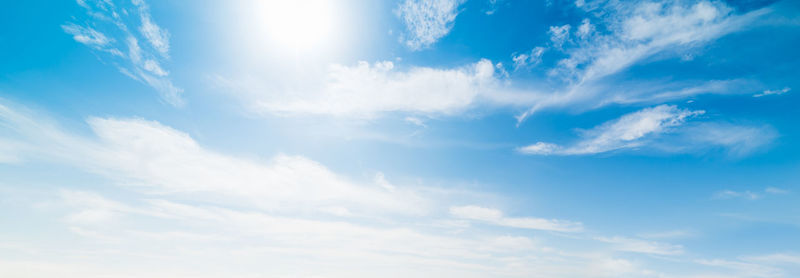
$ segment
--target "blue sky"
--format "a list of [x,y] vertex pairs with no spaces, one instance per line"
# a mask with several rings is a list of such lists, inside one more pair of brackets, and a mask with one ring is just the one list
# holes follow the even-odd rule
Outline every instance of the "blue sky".
[[800,147],[798,76],[800,65],[800,5],[794,1],[515,1],[511,0],[297,1],[78,1],[10,1],[0,13],[0,160],[0,277],[579,277],[797,277],[800,273]]

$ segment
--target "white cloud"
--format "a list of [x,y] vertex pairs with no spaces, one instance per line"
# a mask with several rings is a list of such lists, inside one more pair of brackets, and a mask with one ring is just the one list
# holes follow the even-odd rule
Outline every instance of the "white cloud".
[[756,193],[750,191],[746,191],[740,192],[729,190],[725,190],[717,192],[715,192],[713,197],[717,199],[722,199],[741,198],[753,200],[760,199],[762,196]]
[[705,113],[701,110],[694,111],[678,108],[673,105],[660,105],[655,107],[642,109],[582,132],[583,139],[567,146],[544,142],[539,142],[516,149],[521,153],[533,155],[586,155],[609,152],[619,150],[647,148],[663,152],[676,153],[698,152],[718,148],[725,150],[727,154],[733,157],[740,157],[748,155],[766,146],[776,138],[776,132],[769,127],[759,126],[738,125],[718,122],[705,122],[694,124],[685,124],[689,120]]
[[591,270],[599,273],[603,273],[603,276],[608,277],[618,277],[625,276],[628,274],[635,273],[637,269],[634,264],[634,263],[628,260],[623,259],[607,258],[609,259],[602,260],[591,266]]
[[562,64],[573,65],[586,64],[579,80],[584,81],[597,79],[617,72],[647,57],[672,47],[683,46],[706,42],[743,28],[747,23],[765,13],[761,10],[742,15],[732,14],[732,9],[723,4],[702,1],[687,7],[681,3],[664,3],[642,2],[634,5],[621,7],[616,17],[611,18],[612,34],[596,38],[590,46],[569,51],[570,57]]
[[534,47],[530,52],[526,53],[519,54],[512,57],[512,61],[514,62],[514,69],[517,70],[531,66],[535,66],[542,62],[542,56],[546,49],[543,47]]
[[387,61],[374,63],[360,62],[354,66],[332,65],[323,76],[318,77],[321,83],[310,82],[300,87],[288,85],[284,88],[269,90],[276,84],[264,85],[258,80],[229,80],[219,77],[215,81],[218,85],[229,88],[255,111],[281,115],[327,115],[360,118],[373,118],[383,113],[404,112],[431,115],[452,115],[477,106],[481,103],[512,106],[531,102],[532,96],[519,94],[507,89],[491,61],[485,59],[463,67],[451,69],[440,69],[425,67],[413,67],[407,70],[396,69],[394,63]]
[[[492,273],[507,271],[503,260],[536,250],[533,241],[520,236],[481,235],[477,237],[454,237],[435,232],[423,232],[412,229],[401,219],[425,215],[430,206],[409,189],[390,184],[381,172],[376,175],[374,184],[358,184],[332,172],[318,163],[302,157],[280,155],[265,163],[221,154],[204,148],[188,135],[155,122],[136,119],[111,119],[89,118],[89,123],[96,138],[90,138],[64,131],[47,121],[3,105],[0,109],[0,123],[18,136],[2,134],[35,146],[22,156],[29,160],[43,160],[64,164],[106,177],[127,189],[126,202],[112,200],[93,192],[61,190],[59,196],[67,209],[56,208],[72,233],[96,242],[112,242],[122,250],[138,254],[157,254],[166,258],[224,259],[212,255],[239,252],[246,257],[259,257],[273,261],[290,258],[286,263],[321,267],[331,262],[383,264],[389,262],[405,261],[404,266],[444,267]],[[166,252],[153,244],[159,240],[182,246]],[[198,244],[203,241],[218,240],[224,234],[225,247]],[[338,275],[329,269],[319,269],[317,274]],[[153,226],[136,222],[142,220],[164,224]],[[351,220],[319,220],[331,216]],[[426,218],[413,218],[415,223]],[[470,262],[480,257],[481,263]],[[533,225],[524,222],[516,226]]]
[[570,32],[571,26],[568,24],[561,26],[551,26],[549,29],[550,39],[556,48],[561,48],[569,39]]
[[[538,241],[523,236],[493,235],[476,237],[444,235],[418,231],[400,226],[377,225],[357,222],[329,221],[277,216],[257,211],[197,205],[160,200],[147,200],[124,215],[127,220],[145,217],[150,221],[167,221],[160,229],[134,230],[121,229],[122,224],[131,225],[132,221],[117,221],[118,225],[89,225],[74,227],[71,231],[96,243],[100,239],[106,239],[135,256],[157,252],[160,259],[188,258],[192,261],[209,260],[225,265],[235,262],[226,256],[257,258],[261,262],[268,259],[273,265],[268,269],[258,268],[260,274],[297,274],[297,266],[314,268],[313,274],[337,277],[353,277],[354,272],[340,273],[338,269],[326,267],[332,263],[348,267],[359,265],[358,277],[374,277],[373,267],[379,266],[382,271],[388,266],[399,267],[390,277],[416,276],[438,271],[452,275],[463,272],[472,272],[466,277],[484,277],[513,273],[518,276],[533,273],[557,274],[574,267],[573,262],[562,259],[539,260],[527,257],[533,253],[549,253],[540,248]],[[191,225],[191,233],[176,229],[175,222]],[[161,246],[166,243],[173,247],[165,251]],[[181,261],[175,261],[172,266],[180,269]],[[523,263],[531,267],[519,268],[516,263]],[[127,258],[128,254],[122,253],[115,258]],[[238,265],[249,265],[246,261],[238,260]],[[576,259],[576,265],[587,263]],[[225,242],[221,246],[212,242]],[[87,255],[87,259],[98,259]]]
[[597,240],[604,242],[613,244],[613,248],[620,251],[651,254],[662,255],[678,255],[683,253],[683,246],[660,242],[644,240],[632,238],[620,237],[599,237]]
[[22,137],[11,141],[27,146],[9,154],[24,160],[28,156],[64,162],[87,171],[103,175],[124,185],[154,194],[191,194],[211,202],[233,200],[266,209],[291,211],[333,206],[346,207],[355,214],[379,213],[423,214],[427,205],[425,200],[408,190],[394,189],[388,190],[391,185],[383,178],[376,184],[358,184],[336,174],[317,162],[300,156],[278,155],[266,162],[249,160],[220,154],[203,148],[188,135],[155,122],[136,119],[112,119],[90,118],[88,122],[97,138],[93,139],[79,137],[62,131],[58,127],[42,123],[28,115],[0,105],[0,119],[16,129]]
[[786,87],[780,90],[766,90],[761,93],[753,95],[753,97],[761,97],[771,95],[779,95],[784,94],[790,91],[792,89],[790,88]]
[[561,153],[563,148],[560,146],[555,144],[542,142],[538,142],[533,144],[519,148],[518,151],[525,154],[533,154],[544,155],[557,154]]
[[[767,8],[740,14],[733,13],[733,9],[721,2],[702,1],[688,5],[679,1],[658,3],[645,1],[639,2],[619,2],[614,1],[604,4],[580,5],[592,15],[596,15],[595,21],[603,22],[607,30],[601,34],[588,18],[583,21],[574,35],[570,35],[570,25],[552,26],[550,30],[551,40],[556,48],[562,48],[567,57],[559,61],[557,65],[549,71],[550,76],[565,80],[565,87],[546,98],[541,98],[528,110],[517,117],[520,122],[537,111],[546,108],[570,106],[574,107],[595,108],[612,103],[632,103],[653,100],[659,92],[648,92],[638,95],[618,92],[620,87],[625,88],[629,85],[621,86],[615,81],[605,79],[658,54],[667,57],[677,55],[683,50],[700,46],[728,34],[747,28],[751,22],[769,12]],[[714,93],[720,90],[693,90],[689,91],[679,88],[684,94],[671,94],[675,98],[704,93]],[[698,88],[698,85],[690,85],[683,88]],[[604,11],[601,13],[593,13],[596,9]]]
[[425,123],[425,121],[417,117],[413,117],[409,116],[409,117],[404,118],[404,121],[420,127],[427,127],[427,125]]
[[[87,18],[95,28],[82,27],[70,22],[61,26],[66,33],[73,35],[75,40],[96,50],[110,54],[107,58],[124,74],[151,87],[160,93],[163,100],[174,106],[181,106],[184,102],[181,97],[182,89],[174,85],[169,77],[169,72],[162,67],[161,63],[169,57],[169,33],[154,23],[147,4],[141,0],[135,0],[130,7],[123,3],[115,3],[111,1],[79,1],[78,4],[86,9]],[[137,24],[140,36],[131,31]],[[146,41],[149,45],[140,44],[140,39]]]
[[[234,202],[241,205],[273,211],[299,212],[314,209],[341,214],[363,215],[384,214],[423,215],[428,213],[433,201],[409,189],[390,184],[383,173],[376,173],[373,184],[356,183],[333,172],[317,162],[298,156],[278,155],[266,162],[249,160],[221,154],[204,148],[188,135],[155,122],[138,119],[113,119],[89,118],[88,122],[97,139],[85,138],[68,133],[55,126],[28,114],[0,105],[0,120],[22,137],[16,140],[27,142],[30,148],[18,150],[21,158],[35,158],[62,162],[109,178],[124,186],[144,193],[162,196],[185,195],[212,203]],[[459,217],[492,221],[503,226],[560,231],[577,231],[581,229],[580,223],[562,220],[503,217],[499,211],[470,206],[450,208],[450,212]],[[110,202],[102,201],[94,195],[65,193],[68,198],[90,206],[92,212],[77,218],[89,220],[109,216],[117,212],[132,212],[129,208]],[[473,216],[476,212],[487,211],[498,214],[497,217],[483,218]]]
[[389,191],[390,192],[394,192],[397,188],[389,182],[387,180],[382,172],[378,172],[375,176],[375,183],[379,186]]
[[503,0],[489,0],[488,3],[488,7],[485,11],[486,16],[487,15],[491,15],[495,14]]
[[111,40],[101,33],[97,31],[90,27],[79,26],[73,23],[69,23],[61,26],[64,31],[69,34],[73,35],[74,40],[84,44],[90,46],[97,48],[103,47],[109,44]]
[[[0,121],[7,132],[2,136],[25,141],[34,148],[21,151],[25,160],[42,160],[66,165],[105,177],[122,186],[125,201],[115,200],[90,191],[58,190],[63,208],[49,201],[43,208],[62,216],[67,231],[78,237],[59,244],[57,256],[49,259],[37,255],[35,262],[63,262],[62,257],[80,254],[85,260],[103,265],[110,251],[115,259],[128,262],[147,257],[166,262],[176,271],[196,268],[196,263],[211,261],[219,264],[249,266],[244,272],[275,276],[297,274],[297,268],[312,269],[309,274],[353,278],[353,272],[328,267],[333,264],[350,268],[358,265],[359,276],[374,277],[388,265],[397,266],[397,278],[436,273],[449,276],[465,273],[475,273],[463,277],[495,276],[508,273],[523,275],[531,273],[556,274],[590,262],[583,260],[534,260],[528,257],[532,253],[547,253],[535,240],[523,236],[483,232],[454,236],[451,228],[415,229],[429,222],[419,211],[430,208],[409,193],[408,188],[389,184],[384,175],[377,173],[374,184],[361,184],[347,180],[315,162],[301,157],[279,156],[266,163],[229,156],[206,149],[186,134],[152,121],[90,118],[89,123],[96,137],[87,137],[64,131],[45,120],[3,105],[0,109]],[[503,225],[526,228],[574,231],[576,223],[526,218],[506,218]],[[11,265],[0,273],[19,273],[30,269]],[[96,267],[88,267],[85,277],[103,277]],[[258,262],[251,265],[243,260],[231,261],[235,257],[257,258]],[[27,275],[46,275],[50,273],[36,268]],[[274,265],[265,271],[262,261],[270,261]],[[68,266],[55,266],[66,271]],[[224,273],[229,278],[237,273]],[[529,266],[520,269],[517,263]]]
[[578,222],[567,221],[563,220],[520,217],[505,217],[501,211],[494,209],[470,205],[468,206],[456,206],[450,208],[450,214],[460,218],[483,221],[491,224],[516,228],[540,230],[566,232],[577,232],[583,229],[582,224]]
[[713,196],[714,199],[734,199],[738,198],[751,200],[755,200],[763,198],[766,195],[784,194],[788,194],[789,192],[785,190],[779,188],[771,187],[767,187],[761,192],[753,192],[749,190],[744,191],[722,190],[714,193]]
[[[36,213],[59,219],[48,232],[54,236],[15,238],[12,246],[0,241],[0,254],[25,252],[26,256],[5,256],[12,259],[0,260],[0,276],[50,277],[67,273],[85,277],[108,277],[123,272],[134,276],[159,277],[246,277],[253,274],[272,276],[387,277],[612,277],[660,277],[646,269],[647,254],[677,254],[681,246],[619,237],[599,237],[613,248],[583,246],[583,242],[598,243],[594,235],[587,239],[580,222],[526,217],[509,217],[499,210],[475,206],[455,206],[431,193],[437,190],[419,190],[392,183],[381,173],[376,174],[373,181],[359,182],[350,180],[307,158],[282,155],[264,161],[223,154],[207,148],[187,134],[156,122],[137,119],[89,119],[90,133],[66,131],[51,121],[20,106],[4,105],[0,107],[0,123],[2,139],[25,147],[9,149],[23,168],[28,161],[46,162],[49,167],[68,167],[69,171],[81,170],[100,178],[96,183],[79,185],[59,181],[52,186],[56,201],[41,197],[41,188],[21,188],[13,194],[0,194],[0,206],[6,206],[9,195],[18,198],[34,190]],[[436,225],[440,221],[480,221],[489,225],[479,228],[462,225]],[[536,238],[528,237],[529,231],[502,227],[564,232],[570,233],[538,233]],[[66,258],[79,257],[90,265],[76,265]],[[138,272],[143,262],[157,274]],[[207,267],[237,265],[236,270]],[[614,257],[620,252],[625,252],[626,260]],[[102,186],[108,183],[120,185],[116,187]]]
[[783,264],[791,264],[800,266],[800,255],[788,253],[777,253],[773,254],[746,257],[745,260],[750,261],[754,261],[759,262],[776,265]]
[[107,221],[122,213],[132,212],[134,210],[121,203],[109,200],[97,194],[89,192],[62,190],[60,195],[65,202],[71,206],[81,208],[78,212],[72,213],[66,216],[64,220],[73,224],[93,224]]
[[765,190],[766,193],[775,194],[788,194],[789,192],[789,191],[784,189],[773,187],[767,187]]
[[584,19],[581,24],[578,28],[577,36],[581,39],[585,39],[591,36],[595,30],[596,29],[594,25],[592,25],[589,19]]
[[168,75],[168,71],[167,73],[163,68],[161,68],[157,61],[151,60],[146,60],[144,63],[144,69],[158,76],[164,76]]
[[682,238],[691,237],[695,235],[695,233],[691,231],[687,230],[671,230],[667,231],[656,232],[650,233],[640,234],[639,237],[651,239],[669,239]]
[[[700,82],[681,82],[669,83],[647,82],[628,84],[623,88],[619,88],[613,92],[607,92],[603,96],[592,99],[587,100],[593,102],[595,107],[611,104],[657,103],[690,97],[701,94],[717,94],[721,95],[742,94],[749,92],[752,88],[756,86],[752,81],[737,79],[731,80],[711,80]],[[610,87],[600,86],[593,93],[610,89]],[[594,88],[582,88],[589,91]]]
[[364,213],[377,210],[416,214],[421,213],[425,205],[410,192],[398,191],[389,192],[376,186],[358,185],[350,182],[317,163],[304,157],[281,155],[276,156],[266,163],[256,162],[222,155],[202,148],[187,135],[154,122],[138,120],[124,120],[91,118],[89,122],[93,130],[99,137],[103,151],[94,157],[95,165],[86,165],[93,169],[130,184],[143,186],[151,190],[167,194],[180,193],[208,193],[220,198],[229,198],[250,202],[254,205],[274,210],[310,208],[335,204],[359,213]]
[[683,124],[687,119],[704,113],[703,111],[693,111],[682,109],[669,105],[661,105],[652,108],[648,108],[625,115],[616,120],[607,122],[599,126],[585,132],[585,139],[569,147],[563,147],[548,143],[541,142],[517,149],[522,153],[544,155],[554,154],[559,155],[576,155],[602,153],[620,149],[636,148],[642,146],[644,137],[661,133],[666,131],[670,128]]
[[407,46],[413,50],[419,50],[428,47],[449,33],[459,12],[459,7],[465,0],[407,0],[398,6],[397,12],[405,24],[408,33],[405,42]]
[[[293,73],[291,67],[279,66],[278,78],[266,81],[262,76],[232,77],[212,76],[213,82],[238,98],[252,111],[273,115],[289,116],[308,115],[329,115],[371,119],[386,113],[406,113],[419,116],[444,115],[459,115],[480,107],[526,109],[517,116],[518,123],[541,109],[569,108],[579,112],[612,104],[652,105],[702,94],[748,94],[763,88],[757,81],[736,79],[706,80],[650,80],[622,81],[606,78],[653,57],[677,57],[682,51],[698,47],[731,33],[747,28],[748,24],[769,12],[768,8],[739,14],[723,3],[702,1],[695,4],[672,2],[656,4],[645,2],[613,2],[601,13],[596,13],[597,4],[586,5],[588,18],[572,25],[553,26],[549,32],[551,47],[536,47],[529,51],[512,54],[513,68],[518,70],[543,64],[542,56],[545,51],[553,51],[553,57],[565,57],[549,70],[549,80],[534,80],[537,85],[545,83],[555,86],[523,86],[524,82],[514,82],[498,62],[492,70],[491,61],[483,59],[473,64],[448,68],[426,67],[407,67],[386,61],[372,63],[360,62],[355,65],[330,65],[326,68],[303,64],[302,69]],[[456,18],[460,1],[403,1],[397,9],[399,15],[410,22],[446,22],[435,26],[451,26],[448,20],[412,20],[412,18]],[[423,27],[431,24],[413,23],[409,30],[445,30],[449,29]],[[423,47],[420,40],[407,42]],[[435,17],[443,13],[451,17]]]
[[149,6],[142,0],[135,0],[131,2],[138,7],[141,23],[139,30],[142,34],[153,47],[155,49],[162,55],[167,56],[169,49],[169,35],[168,31],[160,27],[154,23],[149,11]]
[[770,266],[757,263],[734,260],[714,259],[712,260],[697,260],[696,262],[703,265],[725,268],[731,270],[730,275],[737,275],[741,277],[782,277],[783,273],[780,269]]
[[[696,142],[695,147],[712,146],[725,148],[729,156],[736,157],[742,157],[754,153],[768,145],[778,137],[777,131],[767,125],[740,125],[728,123],[715,123],[705,123],[689,127],[684,132],[684,136],[690,142]],[[687,150],[691,149],[691,146],[686,146]]]

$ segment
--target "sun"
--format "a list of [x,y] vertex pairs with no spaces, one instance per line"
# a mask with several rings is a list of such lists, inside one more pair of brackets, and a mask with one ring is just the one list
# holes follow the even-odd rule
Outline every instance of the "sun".
[[342,19],[339,7],[332,4],[336,1],[316,0],[294,0],[290,1],[257,1],[253,11],[256,18],[253,23],[257,26],[252,26],[258,36],[271,46],[278,46],[288,50],[301,51],[324,47],[337,39],[336,33]]

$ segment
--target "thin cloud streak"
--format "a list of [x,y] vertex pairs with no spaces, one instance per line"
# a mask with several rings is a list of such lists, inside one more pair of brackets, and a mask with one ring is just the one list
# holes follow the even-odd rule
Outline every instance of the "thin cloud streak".
[[773,130],[767,127],[752,126],[713,122],[704,122],[697,124],[686,124],[690,121],[704,114],[706,111],[681,109],[673,105],[660,105],[655,107],[647,108],[624,115],[617,119],[606,122],[591,129],[582,132],[582,139],[570,145],[565,146],[546,142],[539,142],[516,149],[519,153],[531,155],[591,155],[616,151],[648,149],[668,153],[703,153],[715,148],[723,148],[730,157],[742,157],[750,154],[768,145],[775,139],[776,135]]
[[[170,44],[168,31],[162,28],[155,23],[150,13],[149,6],[142,0],[135,0],[131,2],[132,6],[122,3],[116,3],[112,1],[90,0],[77,2],[86,10],[85,18],[94,28],[87,26],[81,26],[71,22],[62,25],[62,29],[67,33],[73,35],[74,40],[91,48],[106,54],[102,58],[110,62],[123,74],[158,91],[162,99],[171,105],[179,107],[184,105],[184,100],[181,96],[183,89],[175,86],[169,76],[169,72],[161,66],[169,57]],[[140,43],[141,40],[147,44]]]

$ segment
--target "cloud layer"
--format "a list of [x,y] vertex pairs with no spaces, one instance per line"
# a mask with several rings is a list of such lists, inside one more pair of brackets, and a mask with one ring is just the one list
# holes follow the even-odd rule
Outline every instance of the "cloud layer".
[[[49,275],[59,272],[91,277],[115,276],[122,271],[108,260],[127,262],[144,260],[153,263],[146,269],[167,269],[153,274],[138,268],[124,273],[157,277],[193,277],[243,276],[248,273],[283,275],[370,277],[389,271],[389,277],[427,276],[498,277],[669,277],[669,270],[654,271],[648,268],[649,255],[678,256],[684,253],[684,246],[626,236],[608,236],[589,231],[578,221],[521,216],[509,217],[501,210],[475,205],[454,205],[435,193],[442,189],[425,190],[390,183],[384,174],[376,173],[374,181],[360,182],[347,178],[310,159],[298,156],[278,155],[265,161],[237,157],[210,150],[185,133],[153,121],[138,119],[88,118],[91,135],[64,130],[57,122],[16,105],[0,105],[0,123],[3,146],[17,146],[12,148],[0,148],[0,157],[15,157],[2,163],[21,164],[43,162],[69,167],[99,178],[99,185],[108,184],[114,187],[58,185],[50,192],[20,190],[14,196],[20,198],[33,194],[31,206],[62,219],[54,232],[62,230],[74,239],[53,249],[48,241],[37,243],[22,241],[22,249],[35,255],[13,260],[0,260],[0,274],[14,276],[22,274]],[[213,262],[217,265],[238,265],[238,270],[219,273],[208,267],[201,273],[195,272],[197,262]],[[649,113],[683,114],[685,118],[693,112],[660,107]],[[63,261],[62,257],[79,255],[91,264],[84,265]],[[678,116],[668,116],[654,123],[658,127],[677,120]],[[679,261],[687,267],[692,268],[705,263]],[[643,133],[628,130],[622,134],[634,138]],[[750,260],[748,264],[761,267],[767,263]],[[0,251],[14,249],[0,242]],[[475,203],[482,202],[479,195],[471,195]],[[460,202],[469,202],[471,198],[458,198]],[[655,130],[651,124],[642,130]],[[267,270],[264,261],[272,264]]]

